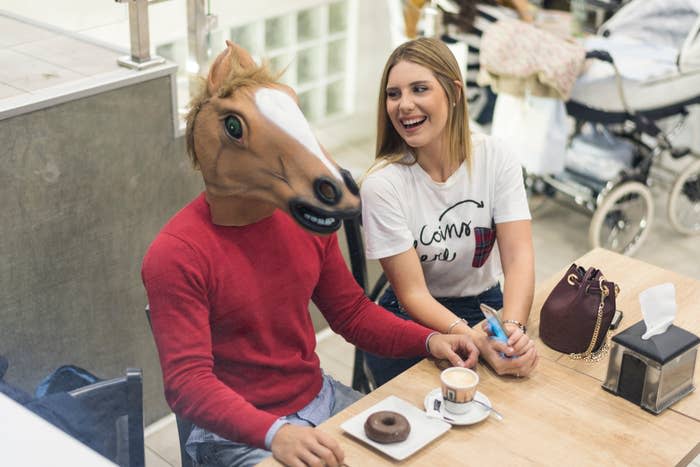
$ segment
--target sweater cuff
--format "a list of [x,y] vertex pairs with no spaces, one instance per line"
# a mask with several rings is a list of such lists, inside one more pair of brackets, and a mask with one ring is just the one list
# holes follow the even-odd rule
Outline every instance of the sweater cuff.
[[289,423],[285,417],[280,417],[271,425],[267,432],[264,440],[265,448],[269,451],[271,451],[271,444],[274,437],[279,430],[282,426]]

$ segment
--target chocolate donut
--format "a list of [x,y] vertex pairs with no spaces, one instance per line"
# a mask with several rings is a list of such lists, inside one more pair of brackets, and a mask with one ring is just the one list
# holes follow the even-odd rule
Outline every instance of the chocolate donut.
[[393,411],[380,411],[372,414],[368,417],[364,425],[365,432],[368,438],[376,442],[384,444],[394,443],[404,441],[408,436],[410,432],[410,425],[407,419],[402,415]]

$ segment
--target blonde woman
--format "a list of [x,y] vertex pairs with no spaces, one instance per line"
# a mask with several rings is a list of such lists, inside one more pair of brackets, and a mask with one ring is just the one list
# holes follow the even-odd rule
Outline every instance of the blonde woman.
[[[380,86],[376,161],[364,180],[361,190],[367,257],[379,260],[391,286],[381,298],[380,304],[404,319],[411,319],[440,332],[467,334],[473,338],[482,356],[497,373],[523,377],[531,373],[539,359],[534,344],[525,332],[534,290],[534,263],[530,219],[520,166],[504,145],[486,136],[470,134],[462,77],[455,58],[441,40],[421,38],[400,45],[387,60]],[[378,384],[382,384],[418,361],[409,359],[389,359],[368,354],[367,360]],[[504,343],[493,340],[484,327],[471,328],[484,318],[478,306],[482,303],[503,309],[502,316],[509,342]],[[505,280],[502,294],[499,282],[501,271]]]

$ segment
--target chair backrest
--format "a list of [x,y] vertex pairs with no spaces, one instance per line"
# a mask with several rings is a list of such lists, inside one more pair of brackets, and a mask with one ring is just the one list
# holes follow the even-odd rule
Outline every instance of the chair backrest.
[[67,393],[72,397],[79,400],[83,406],[97,416],[104,424],[106,432],[101,434],[106,441],[105,448],[101,454],[115,462],[121,467],[145,467],[143,412],[142,383],[142,373],[141,369],[127,368],[125,376],[99,382],[76,389]]
[[362,221],[360,216],[343,220],[346,240],[348,247],[348,252],[351,265],[351,271],[356,281],[365,292],[371,300],[376,302],[379,298],[381,293],[388,283],[386,276],[383,272],[370,289],[368,282],[369,282],[365,252],[362,231]]
[[[371,301],[376,302],[387,283],[387,278],[383,272],[374,285],[369,290],[367,267],[364,245],[361,228],[362,221],[360,215],[356,217],[344,220],[343,223],[352,273],[356,281],[365,292]],[[369,393],[377,387],[373,376],[365,360],[363,351],[356,347],[353,367],[352,388],[363,393]]]
[[183,418],[176,415],[176,421],[180,446],[181,464],[182,467],[197,467],[197,464],[193,462],[192,458],[188,454],[185,449],[186,444],[192,430],[193,424],[187,420]]
[[[197,466],[186,451],[185,447],[188,439],[193,427],[193,423],[181,417],[176,414],[176,422],[177,426],[181,461],[181,467],[197,467]],[[147,303],[144,309],[149,325],[152,329],[150,314],[150,307]]]
[[367,293],[367,287],[368,278],[364,245],[361,230],[361,216],[343,220],[343,224],[348,250],[349,257],[351,265],[351,269],[353,276],[362,289]]

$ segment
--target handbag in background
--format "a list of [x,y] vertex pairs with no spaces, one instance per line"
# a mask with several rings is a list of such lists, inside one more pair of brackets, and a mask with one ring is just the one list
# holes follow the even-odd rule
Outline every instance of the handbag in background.
[[620,293],[617,285],[605,279],[600,270],[592,267],[587,269],[573,264],[554,288],[543,304],[541,312],[539,334],[544,343],[555,350],[568,354],[572,358],[594,362],[600,360],[608,351],[607,335],[616,310],[616,296]]

